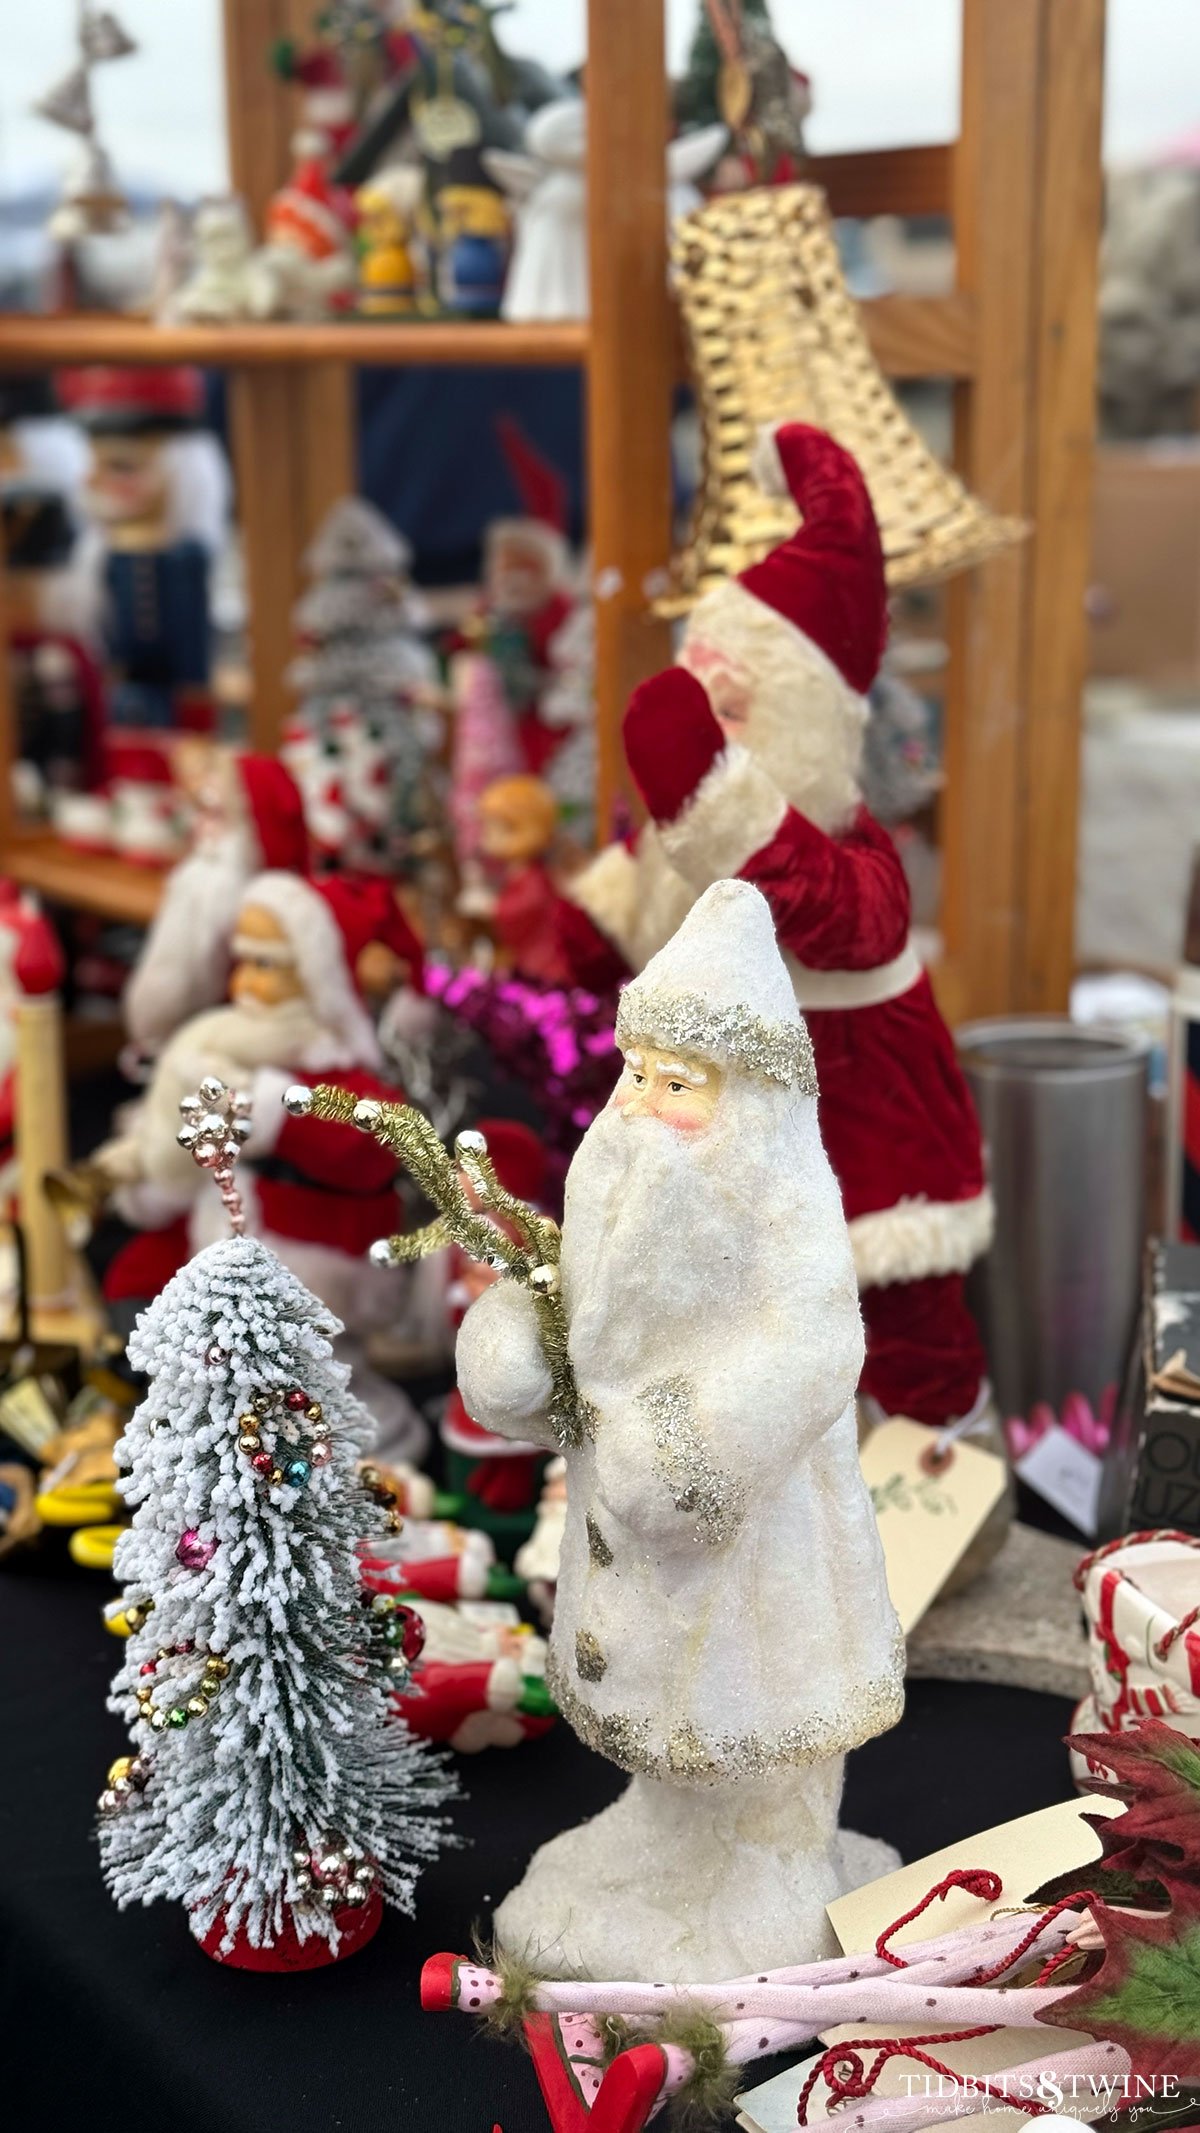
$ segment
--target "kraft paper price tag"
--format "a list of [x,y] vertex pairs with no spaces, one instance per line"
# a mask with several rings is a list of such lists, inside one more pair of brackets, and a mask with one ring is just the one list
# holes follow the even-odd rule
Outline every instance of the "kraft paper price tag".
[[928,1426],[892,1418],[875,1429],[860,1449],[860,1464],[874,1504],[883,1546],[890,1595],[905,1635],[916,1625],[1003,1493],[1006,1478],[1004,1462],[994,1454],[959,1439],[937,1458],[937,1432]]
[[[931,1939],[992,1915],[999,1907],[1019,1903],[1046,1880],[1100,1856],[1099,1838],[1082,1818],[1084,1813],[1112,1816],[1123,1811],[1122,1803],[1093,1796],[1058,1803],[954,1844],[864,1886],[829,1905],[828,1914],[844,1953],[871,1948],[880,1933],[955,1867],[989,1867],[1002,1877],[1002,1894],[995,1903],[956,1888],[924,1914],[891,1936],[890,1947]],[[1028,2029],[1002,2028],[990,2036],[937,2047],[937,2057],[958,2075],[982,2078],[1046,2054],[1046,2049]],[[822,2053],[813,2051],[798,2065],[738,2097],[739,2123],[747,2133],[793,2133],[799,2091]],[[875,2093],[881,2097],[925,2096],[925,2068],[897,2057],[883,2068]],[[1055,2094],[1052,2069],[1039,2100],[1084,2122],[1099,2115],[1095,2095],[1083,2088],[1077,2097]],[[1028,2125],[1027,2115],[990,2103],[984,2121],[989,2133],[1007,2133]],[[822,2034],[822,2046],[882,2033],[877,2022],[833,2027]],[[827,2111],[828,2093],[819,2083],[809,2106],[810,2123],[829,2117],[844,2123],[843,2113]],[[1065,2030],[1053,2033],[1052,2048],[1064,2056],[1087,2038]],[[886,2034],[902,2037],[921,2033],[922,2024],[888,2024]]]
[[1002,1895],[993,1903],[955,1887],[929,1911],[898,1931],[889,1944],[901,1949],[906,1941],[926,1940],[990,1916],[999,1906],[1020,1903],[1051,1877],[1097,1860],[1101,1851],[1099,1837],[1083,1818],[1084,1814],[1109,1816],[1123,1812],[1123,1803],[1095,1795],[1063,1801],[959,1841],[834,1900],[826,1910],[844,1952],[872,1947],[880,1932],[955,1868],[982,1867],[1001,1875]]

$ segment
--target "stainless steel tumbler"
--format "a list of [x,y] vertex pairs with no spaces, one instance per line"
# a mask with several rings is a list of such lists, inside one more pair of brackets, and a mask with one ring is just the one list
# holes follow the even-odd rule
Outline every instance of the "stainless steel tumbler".
[[1047,1016],[974,1022],[957,1031],[960,1058],[981,1119],[996,1206],[996,1236],[991,1252],[974,1270],[969,1294],[983,1335],[1001,1414],[1028,1419],[1044,1402],[1059,1419],[1072,1395],[1085,1399],[1097,1419],[1112,1419],[1137,1319],[1145,1226],[1148,1047],[1139,1040]]

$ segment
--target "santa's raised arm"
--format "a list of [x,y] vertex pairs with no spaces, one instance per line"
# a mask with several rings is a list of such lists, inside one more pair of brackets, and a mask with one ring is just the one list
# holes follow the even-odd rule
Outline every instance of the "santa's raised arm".
[[[625,1065],[610,1103],[589,1129],[568,1174],[560,1283],[584,1427],[567,1449],[568,1505],[548,1676],[560,1707],[583,1738],[634,1776],[663,1788],[737,1785],[748,1837],[760,1812],[773,1831],[793,1819],[800,1880],[783,1903],[790,1932],[820,1932],[815,1910],[840,1884],[834,1832],[843,1752],[895,1720],[902,1696],[902,1649],[886,1590],[876,1521],[858,1464],[854,1402],[863,1346],[854,1272],[837,1186],[820,1141],[813,1055],[760,893],[728,880],[709,887],[672,941],[622,995],[617,1034]],[[529,1293],[503,1279],[469,1308],[458,1341],[459,1381],[470,1414],[501,1433],[551,1443],[549,1385]],[[505,1944],[556,1935],[525,1903],[528,1882],[499,1914]],[[656,1821],[659,1792],[635,1787],[611,1813]],[[720,1928],[737,1941],[737,1896]],[[595,1836],[606,1817],[555,1846]],[[590,1849],[586,1876],[610,1870]],[[619,1829],[613,1856],[629,1855]]]
[[577,981],[595,986],[644,967],[711,881],[734,874],[767,897],[795,998],[808,1023],[820,1078],[822,1130],[849,1222],[868,1335],[863,1388],[883,1411],[941,1424],[982,1404],[985,1357],[964,1300],[963,1275],[990,1241],[992,1218],[976,1117],[948,1034],[909,938],[909,891],[896,847],[861,804],[859,770],[868,691],[879,667],[887,632],[886,586],[878,530],[864,481],[852,458],[819,429],[787,423],[774,434],[777,462],[804,520],[798,532],[761,562],[702,597],[689,617],[677,665],[635,691],[624,723],[627,759],[651,818],[632,846],[611,845],[574,879],[558,910],[562,946]]

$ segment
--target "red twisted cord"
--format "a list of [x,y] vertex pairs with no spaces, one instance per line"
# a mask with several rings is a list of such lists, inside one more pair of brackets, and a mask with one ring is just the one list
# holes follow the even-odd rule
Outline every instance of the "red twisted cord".
[[1074,1908],[1082,1903],[1089,1904],[1097,1900],[1091,1890],[1080,1890],[1060,1899],[1044,1912],[1010,1953],[990,1968],[973,1973],[964,1983],[977,1986],[991,1982],[1018,1961],[1029,1949],[1047,1926],[1065,1910]]
[[1154,1647],[1156,1658],[1165,1659],[1174,1642],[1200,1620],[1200,1604],[1189,1610],[1180,1620],[1168,1629]]
[[1081,1952],[1079,1948],[1068,1944],[1055,1952],[1046,1960],[1035,1981],[1035,1987],[1049,1983],[1059,1968],[1067,1962],[1079,1956]]
[[917,1904],[881,1932],[875,1943],[876,1956],[900,1970],[909,1967],[907,1960],[889,1950],[885,1943],[899,1930],[920,1916],[933,1901],[943,1899],[953,1888],[963,1887],[971,1894],[986,1901],[995,1901],[1003,1890],[1002,1878],[990,1869],[955,1869],[927,1892]]
[[1137,1545],[1163,1541],[1179,1542],[1191,1547],[1200,1547],[1200,1538],[1177,1529],[1142,1529],[1131,1534],[1122,1536],[1107,1543],[1083,1557],[1077,1565],[1074,1574],[1075,1589],[1082,1591],[1087,1575],[1094,1566],[1116,1552]]
[[[825,2079],[832,2103],[865,2098],[871,2093],[885,2064],[893,2057],[909,2058],[956,2084],[963,2078],[953,2070],[918,2047],[926,2045],[965,2041],[994,2033],[1002,2024],[989,2024],[954,2032],[934,2033],[905,2040],[865,2038],[830,2047],[813,2068],[798,2098],[797,2125],[808,2126],[807,2107],[818,2079]],[[971,2076],[973,2090],[1032,2116],[1048,2114],[1048,2104],[1009,2095],[1002,2089]],[[864,2073],[861,2052],[872,2050],[878,2054],[868,2071]]]

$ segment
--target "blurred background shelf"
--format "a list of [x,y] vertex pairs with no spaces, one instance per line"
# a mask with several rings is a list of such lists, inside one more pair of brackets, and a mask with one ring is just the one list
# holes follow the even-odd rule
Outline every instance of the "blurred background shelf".
[[5,875],[50,901],[116,921],[146,926],[154,916],[162,891],[163,874],[155,868],[139,865],[112,855],[88,853],[50,833],[16,833],[8,842],[2,866]]

